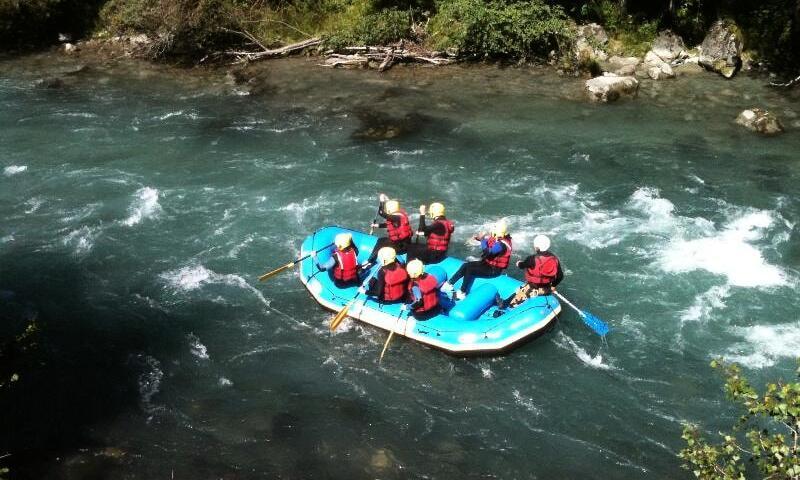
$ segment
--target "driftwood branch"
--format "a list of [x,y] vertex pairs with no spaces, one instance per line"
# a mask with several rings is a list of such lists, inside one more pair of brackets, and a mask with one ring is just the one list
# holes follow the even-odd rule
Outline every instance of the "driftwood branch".
[[267,48],[246,32],[235,32],[241,34],[246,38],[248,38],[263,49],[255,52],[247,51],[230,51],[226,53],[238,57],[237,63],[241,63],[275,57],[282,56],[311,47],[321,44],[321,39],[315,37],[274,49]]
[[798,84],[800,84],[800,76],[799,76],[788,82],[784,83],[769,82],[769,86],[773,87],[784,88],[789,88],[794,86]]
[[354,46],[343,48],[346,52],[354,52],[350,54],[340,54],[328,51],[326,61],[320,66],[331,67],[367,67],[372,62],[378,63],[377,69],[381,72],[385,71],[398,62],[410,62],[429,63],[435,65],[446,65],[456,62],[455,58],[450,56],[443,56],[438,52],[426,51],[420,48],[413,49],[405,48],[402,43],[400,47],[392,46]]

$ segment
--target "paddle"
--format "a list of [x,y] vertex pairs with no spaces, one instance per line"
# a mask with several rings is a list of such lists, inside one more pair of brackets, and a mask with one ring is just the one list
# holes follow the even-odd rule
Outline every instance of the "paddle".
[[578,308],[562,295],[553,289],[553,294],[577,312],[581,317],[584,323],[591,329],[600,336],[604,336],[609,333],[610,329],[608,325],[602,320],[587,311],[583,311]]
[[[310,257],[312,254],[308,254],[298,259],[288,263],[274,270],[264,274],[258,277],[258,280],[262,282],[275,275],[283,271],[292,267],[296,264]],[[314,252],[315,253],[319,253],[324,250],[334,245],[334,243],[330,243],[324,247]]]
[[355,296],[346,304],[342,310],[340,310],[332,320],[330,324],[330,328],[331,332],[335,331],[347,315],[349,309],[354,303],[360,294],[362,292],[357,292]]
[[379,197],[379,205],[373,220],[370,226],[369,234],[372,235],[374,231],[375,226],[378,222],[378,218],[380,214],[381,206],[386,200],[383,198],[385,197],[382,193]]
[[394,326],[391,331],[384,345],[381,353],[379,359],[379,363],[381,363],[383,357],[393,336],[395,332],[395,329],[405,310],[401,310],[396,319]]

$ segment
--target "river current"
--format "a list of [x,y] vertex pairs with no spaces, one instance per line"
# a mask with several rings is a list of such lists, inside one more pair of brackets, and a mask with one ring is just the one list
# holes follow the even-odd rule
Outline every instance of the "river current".
[[[756,385],[793,376],[800,350],[800,232],[799,98],[766,88],[763,80],[742,75],[729,83],[705,74],[660,83],[644,82],[638,99],[596,106],[582,99],[582,81],[535,69],[468,68],[396,68],[387,73],[326,70],[303,58],[264,64],[261,84],[236,86],[221,74],[185,72],[126,63],[77,70],[71,60],[42,56],[0,63],[0,299],[4,333],[33,317],[42,330],[31,367],[12,390],[1,392],[4,421],[0,449],[20,478],[499,478],[690,478],[677,459],[683,422],[696,422],[712,438],[740,415],[724,398],[721,379],[708,365],[717,356],[740,363]],[[613,326],[605,343],[566,308],[554,330],[504,356],[464,359],[396,337],[381,365],[377,362],[386,332],[348,321],[333,335],[326,328],[331,315],[314,302],[291,271],[260,284],[256,276],[296,257],[302,237],[329,223],[366,230],[381,192],[397,198],[412,212],[422,203],[442,200],[457,225],[451,253],[464,258],[477,253],[470,236],[505,216],[516,244],[515,260],[528,253],[536,233],[548,233],[567,271],[561,292]],[[739,111],[752,106],[766,107],[782,117],[788,133],[763,139],[732,123]],[[62,77],[64,85],[39,85],[38,77]]]

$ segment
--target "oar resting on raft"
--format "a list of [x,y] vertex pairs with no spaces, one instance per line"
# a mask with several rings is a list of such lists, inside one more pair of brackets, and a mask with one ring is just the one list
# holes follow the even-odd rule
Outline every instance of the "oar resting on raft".
[[[258,277],[258,280],[262,282],[275,275],[279,273],[292,267],[298,263],[310,257],[312,254],[310,253],[298,259],[288,263],[280,267],[262,275]],[[324,247],[312,253],[319,253],[329,248],[335,244],[331,243]]]
[[586,325],[596,333],[601,336],[604,336],[610,332],[610,328],[604,321],[587,311],[583,311],[578,308],[557,291],[553,290],[552,293],[578,313]]

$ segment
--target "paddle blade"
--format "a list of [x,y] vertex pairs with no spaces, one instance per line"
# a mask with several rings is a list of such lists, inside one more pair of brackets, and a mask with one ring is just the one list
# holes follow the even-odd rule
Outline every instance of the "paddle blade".
[[348,303],[342,310],[338,312],[331,322],[330,325],[330,330],[334,332],[347,315],[348,311],[350,307],[350,303]]
[[273,276],[285,270],[290,268],[295,265],[296,261],[295,263],[294,261],[289,263],[274,270],[264,274],[258,277],[258,280],[263,282],[264,281]]
[[381,362],[386,352],[393,335],[395,334],[394,329],[392,329],[385,343],[382,351],[379,358],[379,363]]
[[590,313],[586,311],[582,311],[581,316],[585,324],[596,333],[601,336],[604,336],[610,332],[610,328],[604,321]]

